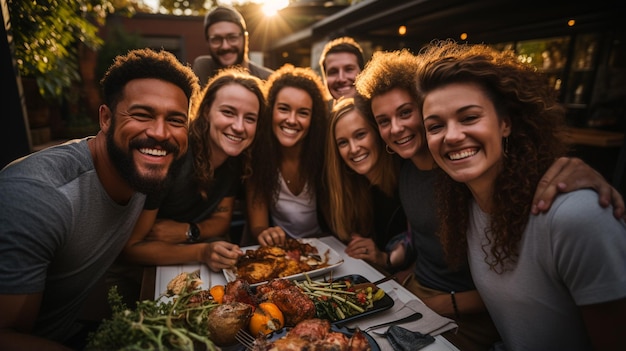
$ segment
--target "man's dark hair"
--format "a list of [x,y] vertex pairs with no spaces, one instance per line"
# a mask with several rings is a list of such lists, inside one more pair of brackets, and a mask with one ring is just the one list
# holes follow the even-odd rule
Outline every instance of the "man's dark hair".
[[325,73],[326,67],[325,62],[326,58],[329,54],[345,52],[353,54],[357,57],[358,64],[360,69],[363,70],[365,62],[364,58],[364,54],[362,48],[353,38],[349,37],[339,37],[327,43],[324,48],[321,55],[319,63],[321,71]]
[[155,51],[151,49],[138,49],[129,51],[126,55],[121,55],[116,57],[114,62],[106,72],[100,82],[101,83],[102,95],[104,102],[112,111],[121,98],[123,90],[128,82],[136,79],[149,78],[153,78],[173,83],[182,89],[190,102],[199,89],[199,82],[198,78],[189,66],[183,64],[171,53],[164,50],[159,51]]

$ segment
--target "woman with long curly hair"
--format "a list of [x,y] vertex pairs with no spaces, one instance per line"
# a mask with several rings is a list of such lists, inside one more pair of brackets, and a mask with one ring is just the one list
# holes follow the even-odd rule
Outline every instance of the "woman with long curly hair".
[[326,183],[324,209],[329,227],[334,234],[347,245],[345,252],[351,257],[363,259],[384,271],[388,270],[388,256],[386,252],[387,245],[394,236],[407,230],[407,222],[399,200],[397,185],[400,158],[387,152],[371,115],[371,108],[366,100],[357,94],[352,98],[339,98],[331,111],[328,125],[324,175]]
[[325,228],[318,206],[319,195],[322,190],[323,152],[326,137],[327,99],[323,84],[319,76],[310,68],[298,67],[286,64],[271,74],[266,83],[268,107],[271,118],[259,125],[258,142],[252,150],[252,174],[246,182],[247,227],[252,237],[262,245],[282,244],[287,236],[297,238],[316,236],[322,234]]
[[242,253],[238,245],[229,242],[229,232],[235,196],[244,179],[250,174],[250,149],[255,142],[258,126],[266,117],[266,105],[262,81],[239,68],[230,68],[221,71],[209,80],[198,101],[194,103],[195,112],[189,127],[189,150],[181,165],[178,175],[164,192],[148,196],[143,211],[123,252],[125,258],[131,262],[143,265],[165,265],[204,262],[213,272],[232,266]]
[[462,263],[467,257],[474,282],[502,337],[507,350],[565,349],[570,350],[615,350],[623,346],[623,326],[626,316],[626,223],[612,216],[612,209],[598,207],[596,194],[584,188],[557,197],[549,210],[542,216],[530,215],[534,191],[541,178],[557,157],[563,156],[567,150],[559,136],[564,120],[564,110],[543,75],[530,66],[520,62],[511,52],[499,52],[485,45],[463,45],[450,41],[434,42],[420,52],[421,66],[418,72],[418,104],[422,112],[427,141],[434,160],[443,172],[435,188],[440,222],[439,233],[446,253],[452,263]]
[[[357,91],[371,102],[372,112],[380,134],[387,148],[405,160],[402,164],[398,178],[398,185],[401,203],[409,224],[409,238],[400,241],[404,245],[397,245],[390,253],[392,268],[412,262],[412,272],[402,280],[403,284],[429,307],[439,314],[453,318],[459,326],[458,332],[452,331],[444,333],[444,337],[463,350],[488,350],[500,337],[476,289],[466,260],[455,266],[447,262],[437,233],[438,229],[434,189],[437,167],[427,147],[421,113],[418,108],[419,95],[416,83],[416,73],[421,64],[421,57],[406,50],[389,52],[375,52],[356,82]],[[545,174],[536,191],[534,203],[543,202],[544,206],[537,206],[537,210],[545,210],[557,194],[556,187],[561,184],[568,185],[558,191],[570,191],[577,187],[592,187],[597,190],[605,206],[612,200],[617,209],[614,216],[622,216],[624,208],[623,198],[595,170],[577,159],[559,158]]]

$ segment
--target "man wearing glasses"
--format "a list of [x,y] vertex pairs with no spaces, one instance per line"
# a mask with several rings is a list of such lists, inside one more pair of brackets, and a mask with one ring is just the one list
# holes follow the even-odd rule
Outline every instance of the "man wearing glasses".
[[245,68],[253,75],[265,80],[273,71],[251,61],[248,56],[248,34],[245,21],[242,15],[236,10],[232,8],[223,6],[219,6],[206,14],[204,22],[204,27],[205,37],[209,45],[209,55],[200,56],[195,59],[192,67],[194,71],[199,78],[202,86],[206,85],[208,78],[216,74],[219,69],[239,65]]

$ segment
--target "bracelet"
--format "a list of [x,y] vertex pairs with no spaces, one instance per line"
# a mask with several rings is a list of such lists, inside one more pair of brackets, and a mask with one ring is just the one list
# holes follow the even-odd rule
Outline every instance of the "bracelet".
[[455,295],[455,291],[451,291],[450,293],[452,304],[454,310],[455,318],[457,318],[458,319],[460,315],[459,312],[457,304]]

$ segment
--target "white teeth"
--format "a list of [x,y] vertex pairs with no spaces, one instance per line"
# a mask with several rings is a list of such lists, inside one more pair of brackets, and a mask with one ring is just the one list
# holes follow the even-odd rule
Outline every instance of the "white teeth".
[[166,156],[168,151],[156,149],[151,149],[143,148],[139,150],[141,153],[150,155],[155,156]]
[[409,137],[406,137],[396,141],[395,143],[398,144],[403,144],[407,142],[413,138],[412,136],[407,136]]
[[368,154],[366,154],[353,158],[352,159],[353,162],[357,162],[361,161],[366,158],[367,158]]
[[225,137],[231,140],[236,141],[238,142],[243,140],[243,138],[235,137],[231,135],[225,135]]
[[287,127],[281,127],[281,128],[285,133],[294,135],[298,133],[298,130],[289,128]]
[[455,153],[450,153],[448,154],[450,159],[453,160],[457,160],[475,155],[477,152],[477,150],[466,150],[464,151],[463,151]]

